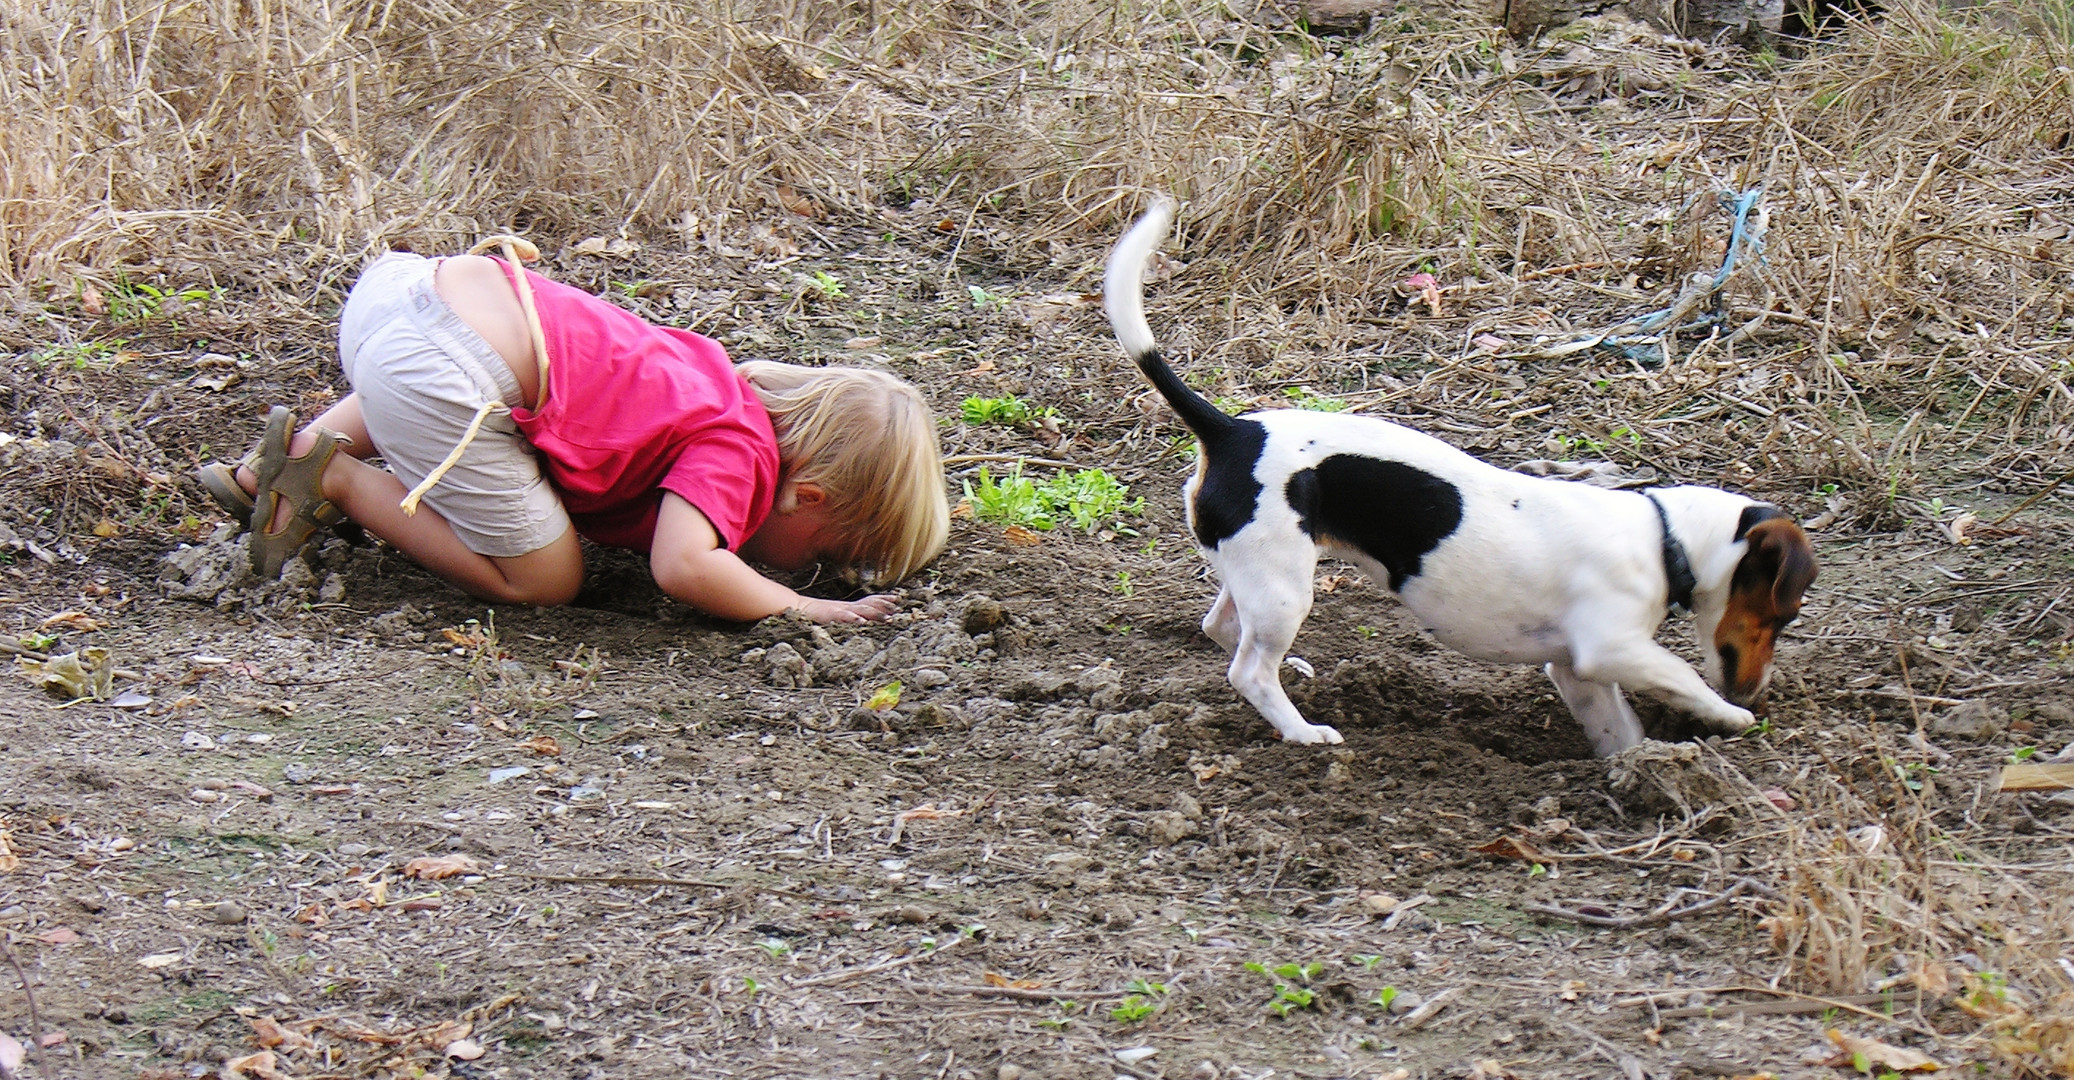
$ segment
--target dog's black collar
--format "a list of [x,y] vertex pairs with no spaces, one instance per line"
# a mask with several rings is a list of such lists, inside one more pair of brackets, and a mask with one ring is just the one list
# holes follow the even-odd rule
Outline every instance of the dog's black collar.
[[1651,491],[1641,492],[1654,506],[1662,528],[1662,557],[1668,588],[1668,597],[1671,607],[1690,613],[1693,609],[1693,593],[1696,586],[1696,579],[1685,548],[1674,535],[1666,509]]

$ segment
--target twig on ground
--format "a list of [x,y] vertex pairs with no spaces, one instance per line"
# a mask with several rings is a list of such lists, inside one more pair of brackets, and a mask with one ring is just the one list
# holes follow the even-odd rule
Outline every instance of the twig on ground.
[[753,884],[642,876],[549,875],[526,873],[509,873],[501,876],[554,883],[595,884],[614,886],[642,886],[691,887],[724,890],[741,888],[763,893],[819,902],[828,902],[829,898],[792,890]]
[[1405,1030],[1416,1030],[1428,1022],[1461,993],[1461,989],[1457,987],[1441,991],[1423,1003],[1405,1017],[1402,1025]]
[[977,985],[938,985],[914,983],[902,983],[900,988],[916,992],[952,996],[967,995],[1049,1003],[1058,1000],[1101,1000],[1120,999],[1129,995],[1130,991],[1118,990],[1071,989],[1032,989],[1017,987]]
[[31,1027],[28,1046],[36,1062],[38,1072],[47,1077],[55,1078],[59,1075],[50,1067],[43,1041],[44,1029],[30,981],[12,948],[6,932],[0,932],[0,951],[18,978],[22,990]]
[[938,948],[919,952],[870,966],[850,969],[789,982],[791,988],[800,988],[830,985],[911,965],[925,959],[940,955],[950,950],[955,941]]
[[1645,1074],[1638,1059],[1631,1054],[1623,1052],[1590,1030],[1576,1023],[1566,1021],[1564,1025],[1589,1041],[1600,1055],[1620,1069],[1628,1080],[1645,1080]]
[[1620,929],[1625,929],[1663,924],[1693,916],[1723,905],[1736,896],[1747,891],[1777,898],[1773,890],[1747,877],[1740,878],[1720,894],[1681,908],[1676,905],[1697,890],[1678,888],[1658,909],[1642,915],[1621,917],[1597,915],[1546,904],[1524,904],[1525,911],[1565,918],[1588,925]]
[[1082,469],[1081,465],[1067,461],[1013,454],[961,454],[948,456],[941,462],[946,468],[959,465],[983,463],[1014,463],[1066,469]]

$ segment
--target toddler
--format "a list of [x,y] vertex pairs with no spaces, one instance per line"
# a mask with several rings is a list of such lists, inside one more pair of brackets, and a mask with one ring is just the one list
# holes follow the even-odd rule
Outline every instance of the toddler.
[[[451,583],[484,600],[554,606],[574,599],[584,572],[578,536],[646,553],[657,584],[672,597],[721,618],[748,621],[793,608],[820,623],[880,619],[894,610],[888,595],[845,602],[805,597],[755,571],[749,562],[792,571],[819,561],[870,565],[877,583],[896,583],[936,556],[947,539],[948,507],[933,419],[915,388],[879,371],[755,362],[734,365],[718,343],[695,333],[655,325],[596,297],[526,270],[508,237],[502,260],[475,254],[439,259],[399,252],[382,255],[355,282],[341,315],[340,356],[352,392],[297,433],[289,410],[275,407],[259,445],[240,464],[206,466],[197,477],[221,505],[250,524],[254,570],[269,578],[320,529],[348,517]],[[387,470],[365,463],[379,454]]]

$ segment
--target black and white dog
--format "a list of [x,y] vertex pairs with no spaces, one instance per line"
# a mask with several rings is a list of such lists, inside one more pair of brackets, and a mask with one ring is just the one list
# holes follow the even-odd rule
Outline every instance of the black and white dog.
[[[1642,742],[1642,727],[1622,696],[1622,688],[1659,695],[1725,734],[1744,731],[1768,683],[1776,634],[1795,617],[1818,568],[1805,533],[1776,507],[1701,485],[1618,491],[1501,470],[1420,432],[1374,418],[1288,409],[1229,417],[1183,383],[1161,357],[1143,312],[1143,269],[1174,220],[1175,204],[1162,198],[1119,242],[1104,271],[1105,306],[1114,332],[1141,370],[1201,441],[1198,470],[1185,489],[1189,522],[1222,587],[1203,623],[1203,631],[1231,654],[1229,681],[1289,742],[1341,743],[1337,730],[1308,723],[1281,688],[1277,671],[1312,605],[1314,569],[1321,553],[1343,559],[1388,585],[1439,641],[1469,656],[1492,661],[1542,664],[1601,757]],[[1653,638],[1673,604],[1694,613],[1705,655],[1706,679]]]

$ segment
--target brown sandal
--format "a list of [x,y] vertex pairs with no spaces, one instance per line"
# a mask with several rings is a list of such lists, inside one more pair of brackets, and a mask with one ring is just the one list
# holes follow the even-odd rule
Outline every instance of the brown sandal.
[[216,504],[237,522],[241,531],[249,529],[254,503],[253,497],[245,492],[236,480],[237,468],[245,467],[257,470],[258,447],[236,463],[215,462],[202,467],[194,473],[194,477]]
[[[323,496],[321,478],[339,444],[350,439],[328,429],[314,428],[318,442],[300,457],[287,456],[294,433],[294,413],[278,405],[271,410],[255,468],[258,475],[251,516],[250,552],[254,572],[263,579],[277,578],[286,561],[303,550],[318,529],[332,526],[344,519],[343,511]],[[292,511],[278,531],[270,531],[268,527],[284,501]]]

